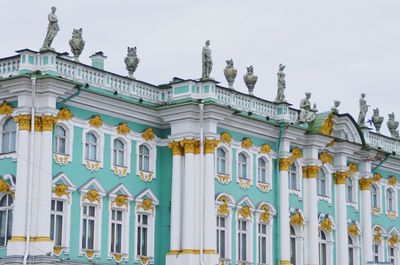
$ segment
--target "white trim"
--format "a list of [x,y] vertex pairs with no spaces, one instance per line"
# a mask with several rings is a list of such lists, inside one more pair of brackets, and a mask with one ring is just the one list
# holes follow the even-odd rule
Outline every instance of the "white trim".
[[[112,171],[119,176],[125,176],[131,172],[131,151],[132,149],[131,144],[131,140],[126,136],[120,135],[116,135],[112,134],[111,136],[110,145],[110,167],[111,171]],[[124,162],[123,166],[115,165],[114,164],[114,141],[118,139],[123,143],[124,147]],[[119,172],[115,169],[118,168],[126,168],[126,174],[118,174],[115,172]]]
[[[98,162],[99,164],[99,168],[103,168],[104,160],[103,161],[104,151],[104,134],[102,129],[100,128],[95,128],[87,126],[82,131],[82,164],[87,166],[87,163],[94,162]],[[86,134],[90,132],[92,132],[97,138],[97,147],[96,152],[97,160],[95,161],[87,160],[86,157]],[[92,172],[97,170],[93,169],[95,170],[91,170]]]
[[[273,162],[272,155],[270,154],[257,154],[255,158],[256,180],[257,186],[261,190],[259,185],[266,184],[270,185],[269,186],[269,189],[266,191],[269,191],[272,187],[273,183],[272,178],[273,180],[272,173]],[[259,181],[259,176],[258,163],[259,159],[264,159],[266,163],[266,182],[264,183]]]
[[395,214],[395,218],[399,217],[398,216],[398,190],[396,186],[393,186],[386,184],[384,188],[385,207],[385,213],[388,217],[390,214],[390,213],[388,205],[388,191],[389,189],[393,191],[394,195],[393,202],[394,206],[393,204],[394,211],[391,211]]
[[[251,186],[252,186],[254,181],[253,180],[254,176],[253,175],[253,156],[251,152],[246,149],[240,148],[239,147],[236,151],[236,182],[240,184],[242,189],[247,189]],[[242,153],[244,154],[246,158],[247,172],[247,178],[241,178],[241,176],[239,176],[239,154],[243,154]],[[241,185],[241,181],[243,183],[245,182],[249,184]]]
[[[215,162],[215,175],[220,175],[231,176],[232,174],[232,148],[228,145],[225,143],[221,142],[218,146],[217,149],[221,148],[221,149],[225,151],[226,155],[226,170],[225,174],[219,173],[217,171],[217,163]],[[216,150],[215,157],[215,161],[218,161],[217,160],[217,152]]]
[[[55,152],[54,147],[54,138],[55,136],[53,132],[52,138],[53,148],[52,150],[53,156],[56,155],[68,156],[68,162],[72,162],[73,160],[73,150],[74,132],[74,128],[70,122],[68,121],[60,121],[54,126],[61,126],[66,132],[66,142],[65,146],[66,150],[65,149],[65,154],[59,154]],[[82,143],[84,140],[85,139],[82,139]]]
[[303,178],[302,165],[303,167],[302,159],[298,159],[294,160],[292,165],[290,166],[294,165],[296,168],[296,181],[297,189],[295,190],[290,189],[289,184],[290,186],[290,175],[289,173],[290,169],[289,167],[288,174],[288,188],[289,194],[293,194],[301,198],[303,197]]
[[352,202],[348,202],[347,199],[347,181],[345,184],[346,201],[346,205],[351,207],[355,209],[357,212],[359,209],[359,185],[357,176],[350,176],[349,179],[351,179],[353,184],[352,196],[353,200]]
[[[239,243],[236,239],[236,244],[235,248],[236,254],[236,262],[241,265],[244,261],[247,264],[252,264],[253,260],[253,241],[254,221],[254,217],[255,207],[252,201],[246,196],[245,195],[237,204],[236,209],[236,216],[235,220],[236,224],[236,229],[235,234],[237,239],[239,231],[238,226],[238,221],[246,221],[246,259],[245,261],[239,260],[238,259],[239,255],[238,251]],[[245,206],[249,206],[251,211],[250,217],[248,218],[244,218],[239,214],[240,210],[240,209]]]
[[316,181],[317,185],[317,193],[318,201],[322,200],[326,201],[330,204],[332,204],[332,181],[333,177],[332,175],[333,173],[329,167],[325,165],[322,165],[320,169],[320,173],[322,171],[325,175],[325,186],[326,196],[320,195],[318,193],[318,176]]
[[[145,141],[142,139],[136,141],[136,175],[140,177],[143,175],[148,177],[146,182],[149,181],[149,182],[156,178],[156,168],[157,150],[157,146],[155,142],[156,141]],[[139,167],[139,148],[142,144],[149,148],[149,153],[150,157],[149,160],[149,171],[141,171]]]
[[[273,257],[273,226],[274,218],[276,214],[276,212],[274,208],[271,204],[264,202],[260,203],[259,204],[259,205],[255,211],[256,225],[256,257],[257,265],[273,264],[272,255]],[[260,237],[259,229],[259,225],[261,224],[266,225],[266,263],[261,263],[259,259],[259,235]],[[262,205],[266,205],[269,209],[270,218],[268,223],[262,223],[259,218],[263,211],[261,209]]]
[[[232,228],[233,214],[233,210],[235,207],[235,201],[232,196],[226,193],[219,193],[216,198],[215,204],[215,208],[216,216],[226,217],[225,238],[225,252],[226,250],[225,256],[227,256],[223,259],[220,258],[220,261],[224,261],[226,263],[230,263],[232,259]],[[225,215],[219,215],[218,212],[219,207],[224,203],[218,200],[223,196],[225,196],[230,199],[229,200],[228,204],[229,214],[224,216]]]
[[6,153],[2,153],[2,139],[3,127],[5,123],[8,119],[13,119],[13,117],[9,115],[0,115],[0,160],[6,158],[11,158],[12,160],[16,160],[17,158],[18,142],[19,134],[19,126],[16,122],[16,136],[15,151],[13,152]]

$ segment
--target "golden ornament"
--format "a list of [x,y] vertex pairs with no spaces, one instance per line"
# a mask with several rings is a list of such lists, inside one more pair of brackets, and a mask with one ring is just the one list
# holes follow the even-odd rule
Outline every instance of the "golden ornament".
[[155,135],[152,128],[148,128],[142,132],[142,138],[146,141],[150,141],[154,139],[155,137]]
[[125,122],[122,122],[117,126],[116,130],[118,134],[125,135],[129,134],[131,130],[128,126],[129,125]]
[[232,136],[229,134],[231,133],[225,132],[221,134],[220,137],[221,142],[223,142],[229,145],[230,145],[232,140]]
[[10,106],[6,100],[3,100],[3,102],[0,106],[0,115],[8,115],[12,114],[12,113],[14,109],[12,106]]
[[333,165],[333,159],[332,155],[331,155],[327,152],[322,152],[319,154],[319,158],[323,165],[324,164],[328,164]]
[[99,115],[93,115],[89,120],[88,122],[90,126],[97,128],[99,128],[103,125],[103,121],[100,117]]
[[243,138],[242,142],[241,144],[242,148],[247,149],[251,148],[253,145],[253,143],[251,139],[249,138]]
[[63,120],[68,120],[72,119],[73,115],[71,111],[68,108],[64,107],[66,108],[61,108],[57,115],[58,119]]
[[333,133],[332,132],[334,124],[333,120],[334,116],[334,114],[330,114],[325,120],[320,128],[320,130],[321,134],[329,136]]
[[265,144],[263,144],[260,148],[260,153],[265,154],[270,154],[272,150],[270,146],[271,145]]

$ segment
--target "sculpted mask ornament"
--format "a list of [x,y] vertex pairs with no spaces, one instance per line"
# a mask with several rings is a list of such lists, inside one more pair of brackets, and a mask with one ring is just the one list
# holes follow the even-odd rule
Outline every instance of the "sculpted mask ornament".
[[128,206],[128,199],[127,195],[120,194],[116,196],[114,201],[113,203],[119,207],[121,207],[125,205],[127,208]]
[[286,74],[283,72],[285,68],[285,65],[281,64],[279,66],[278,74],[277,72],[278,80],[278,84],[277,82],[278,88],[277,95],[275,101],[275,102],[279,103],[286,102],[284,93],[286,88],[286,83],[285,78]]
[[349,175],[353,175],[357,173],[358,172],[358,168],[356,164],[352,163],[350,164],[349,165],[348,171]]
[[92,190],[94,189],[90,190],[89,190],[85,196],[85,200],[86,199],[91,202],[96,202],[100,203],[100,195],[97,190]]
[[245,138],[243,139],[241,144],[242,148],[248,149],[252,147],[253,145],[253,143],[251,139],[249,138]]
[[57,118],[61,120],[68,120],[72,119],[73,115],[71,111],[67,108],[61,108],[59,112],[58,113]]
[[3,100],[3,102],[0,106],[0,115],[8,115],[12,114],[12,113],[14,109],[12,106],[10,106],[6,100]]
[[369,104],[368,106],[365,99],[366,95],[365,93],[362,93],[359,102],[359,106],[360,110],[358,120],[358,125],[361,127],[365,127],[365,121],[366,113],[368,112],[368,108],[371,106]]
[[292,214],[290,218],[290,224],[293,225],[303,226],[305,222],[304,219],[300,213],[301,212],[296,212]]
[[360,231],[356,223],[352,223],[348,228],[348,234],[354,237],[358,237],[360,233]]
[[210,78],[211,70],[212,72],[213,63],[211,55],[210,42],[208,39],[205,43],[205,45],[202,50],[202,79],[208,79]]
[[319,154],[319,158],[323,165],[324,164],[328,164],[333,165],[333,159],[332,155],[331,155],[327,152],[322,152]]
[[134,78],[133,74],[135,72],[140,61],[140,60],[137,56],[137,49],[136,47],[130,48],[132,47],[128,47],[127,50],[127,56],[124,61],[130,78]]
[[260,149],[260,153],[265,154],[270,154],[272,150],[270,146],[271,145],[265,144],[263,144]]
[[233,89],[233,84],[237,75],[237,71],[234,67],[234,63],[232,59],[228,60],[226,60],[227,65],[225,69],[224,70],[224,74],[229,86],[229,88]]
[[131,129],[129,128],[127,123],[125,122],[120,122],[116,129],[118,131],[116,132],[122,135],[126,135],[130,133]]
[[232,136],[227,132],[225,132],[221,134],[220,137],[221,142],[223,142],[229,145],[230,145],[232,140]]
[[226,216],[230,214],[229,206],[228,204],[229,200],[227,196],[223,195],[218,200],[223,203],[218,207],[218,214],[224,216]]
[[56,9],[57,8],[53,6],[51,9],[51,13],[48,15],[49,25],[48,23],[47,33],[41,49],[41,51],[44,50],[55,50],[51,48],[51,45],[59,30],[58,19],[56,15],[55,16]]
[[398,244],[399,240],[399,236],[395,234],[393,234],[388,240],[388,244],[392,246],[396,246]]
[[152,200],[149,198],[145,198],[140,205],[141,208],[146,211],[153,210],[154,205]]
[[250,218],[251,216],[251,210],[250,206],[243,206],[243,208],[242,206],[238,212],[239,215],[246,219]]
[[383,116],[379,116],[379,109],[377,108],[375,109],[373,109],[373,113],[372,122],[375,128],[376,132],[380,134],[381,125],[382,125],[384,118]]
[[294,148],[291,153],[291,157],[290,158],[294,160],[296,160],[302,157],[302,153],[301,149],[297,148]]
[[268,223],[270,220],[270,214],[269,207],[267,205],[263,205],[261,208],[262,212],[260,216],[260,220],[261,222]]
[[243,76],[244,81],[248,89],[248,93],[249,95],[253,95],[253,91],[256,83],[258,79],[258,77],[254,75],[254,70],[253,66],[249,66],[251,67],[247,67],[247,74]]
[[334,124],[333,120],[334,116],[334,114],[330,114],[324,121],[320,129],[321,134],[329,136],[333,133],[332,132]]
[[90,126],[97,128],[99,128],[103,125],[103,121],[100,117],[99,115],[93,115],[89,120],[88,122]]
[[146,141],[150,141],[154,139],[155,137],[155,135],[152,128],[147,128],[142,134],[142,138]]
[[392,186],[395,186],[397,183],[398,182],[396,177],[394,176],[390,176],[388,179],[388,184]]
[[399,127],[399,122],[397,121],[395,121],[395,114],[393,113],[390,114],[388,114],[389,118],[389,120],[387,122],[387,126],[389,130],[390,134],[391,132],[391,137],[395,138],[399,138],[399,130],[396,129]]
[[306,97],[300,101],[300,109],[299,118],[298,118],[300,123],[310,123],[315,120],[316,116],[316,109],[311,107],[311,101],[310,103],[311,94],[310,92],[306,92],[305,95]]
[[382,175],[379,173],[374,173],[373,176],[373,180],[374,182],[378,182],[382,179]]
[[78,29],[73,29],[72,37],[69,42],[69,44],[71,48],[71,52],[73,53],[75,62],[76,61],[79,62],[79,57],[83,50],[85,45],[85,42],[82,37],[82,28]]
[[65,195],[69,197],[70,194],[68,186],[65,184],[56,184],[55,188],[54,188],[53,192],[57,197],[61,197]]
[[321,221],[320,225],[321,229],[322,229],[328,232],[332,232],[333,228],[333,225],[330,219],[331,218],[325,218],[325,219]]

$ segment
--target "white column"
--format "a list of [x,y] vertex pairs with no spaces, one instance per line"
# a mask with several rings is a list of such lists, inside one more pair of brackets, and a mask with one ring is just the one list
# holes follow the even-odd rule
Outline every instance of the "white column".
[[182,149],[180,146],[179,142],[172,141],[169,146],[172,150],[173,155],[172,176],[171,204],[171,218],[170,243],[170,250],[169,254],[178,254],[181,249],[181,244],[180,240],[181,236],[181,196],[182,188],[181,190],[182,180]]
[[345,185],[346,181],[346,177],[339,177],[345,172],[336,172],[335,175],[336,203],[335,201],[336,209],[336,224],[337,228],[336,230],[337,242],[336,247],[337,245],[337,260],[336,258],[338,264],[348,264],[349,257],[348,256],[348,244],[347,221],[347,217],[346,194]]
[[372,261],[372,233],[371,210],[371,194],[370,190],[372,183],[371,178],[362,178],[359,180],[359,184],[361,192],[361,196],[362,204],[361,202],[362,232],[362,250],[363,264],[367,264],[370,261]]
[[[306,188],[306,191],[308,195],[308,211],[306,216],[308,229],[308,241],[307,239],[308,244],[307,248],[308,252],[308,265],[314,265],[319,264],[318,239],[318,199],[317,194],[316,175],[310,175],[308,176],[304,176],[304,184]],[[319,170],[319,166],[317,172],[317,174]]]
[[279,167],[280,173],[280,186],[279,193],[280,207],[279,211],[280,223],[280,248],[281,252],[280,263],[282,265],[292,264],[290,262],[290,234],[289,211],[289,202],[288,179],[288,170],[292,162],[289,158],[281,158]]

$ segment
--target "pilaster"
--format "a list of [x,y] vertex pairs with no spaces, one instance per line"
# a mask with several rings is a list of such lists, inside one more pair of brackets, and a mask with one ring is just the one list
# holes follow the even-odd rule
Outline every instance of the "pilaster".
[[364,161],[359,164],[360,175],[361,177],[359,180],[359,185],[361,193],[361,210],[362,232],[362,264],[366,264],[372,260],[372,231],[371,208],[371,188],[373,181],[371,177],[371,163],[368,161]]

